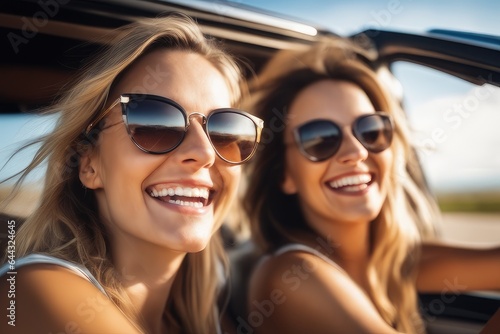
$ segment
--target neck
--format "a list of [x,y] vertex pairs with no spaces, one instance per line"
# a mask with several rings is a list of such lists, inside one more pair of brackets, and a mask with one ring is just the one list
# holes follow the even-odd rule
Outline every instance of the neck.
[[325,255],[329,257],[344,269],[355,282],[363,288],[367,290],[367,269],[370,258],[370,223],[364,222],[362,223],[354,223],[330,225],[330,229],[323,231],[318,231],[322,234],[316,238],[313,242],[306,242],[311,246],[317,249]]
[[337,248],[336,247],[337,252],[332,255],[342,266],[348,267],[352,265],[364,263],[368,261],[370,254],[370,247],[369,224],[361,223],[345,226],[341,226],[334,231],[332,231],[333,241]]
[[123,285],[127,294],[136,308],[139,312],[140,316],[146,324],[148,333],[159,333],[164,332],[164,316],[165,305],[170,293],[173,282],[186,253],[176,252],[145,242],[138,242],[135,240],[132,247],[123,247],[115,244],[113,255],[113,261],[116,269],[121,275]]
[[344,233],[340,233],[340,238],[336,238],[336,242],[338,246],[338,255],[336,260],[344,269],[356,283],[366,291],[369,291],[367,272],[370,256],[370,241],[369,224],[359,224],[354,226],[350,226],[345,229]]

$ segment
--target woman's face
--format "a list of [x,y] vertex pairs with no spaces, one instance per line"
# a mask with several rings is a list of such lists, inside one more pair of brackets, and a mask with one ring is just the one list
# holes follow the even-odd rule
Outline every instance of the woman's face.
[[[168,153],[158,155],[145,153],[135,146],[129,137],[118,104],[110,113],[106,120],[106,125],[100,134],[96,149],[81,161],[80,178],[86,187],[95,190],[100,216],[110,231],[112,241],[131,248],[140,243],[152,244],[180,252],[195,252],[203,249],[218,226],[214,226],[214,217],[227,197],[232,198],[236,191],[240,175],[240,167],[224,163],[215,153],[202,127],[200,117],[196,116],[190,119],[191,124],[183,141],[176,149]],[[188,115],[195,112],[207,115],[211,110],[230,106],[230,95],[226,82],[218,70],[201,55],[184,51],[157,50],[141,58],[125,73],[111,93],[108,101],[113,101],[122,93],[154,94],[174,100],[184,108]],[[167,202],[165,197],[156,197],[152,195],[170,190],[183,189],[182,201]],[[194,196],[195,188],[209,193],[209,201]],[[193,204],[188,202],[202,202],[203,206]],[[119,124],[106,128],[115,123]]]
[[[344,81],[324,80],[308,86],[299,93],[290,106],[285,133],[286,152],[285,157],[285,177],[282,188],[285,193],[298,195],[302,210],[308,223],[317,231],[325,235],[329,235],[329,228],[334,224],[366,223],[374,219],[380,211],[387,191],[384,186],[393,158],[391,150],[387,149],[379,153],[371,153],[352,135],[352,124],[357,117],[376,112],[365,92],[355,84]],[[328,119],[339,125],[343,133],[342,142],[336,154],[325,161],[319,162],[312,162],[302,155],[293,138],[293,129],[314,119]]]

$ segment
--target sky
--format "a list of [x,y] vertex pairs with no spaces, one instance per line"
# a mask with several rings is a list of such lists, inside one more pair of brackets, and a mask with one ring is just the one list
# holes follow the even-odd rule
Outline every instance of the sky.
[[500,2],[495,0],[467,0],[377,0],[310,0],[306,1],[290,0],[237,0],[231,2],[265,9],[290,16],[306,22],[310,22],[316,25],[325,27],[341,35],[348,35],[370,27],[402,30],[412,32],[421,32],[433,28],[443,28],[461,30],[468,30],[480,33],[486,33],[500,35],[500,26],[498,18],[500,11]]
[[[495,128],[500,122],[500,91],[492,87],[485,88],[482,95],[488,97],[480,100],[467,117],[454,115],[454,122],[447,121],[445,113],[455,106],[467,104],[478,94],[475,87],[450,78],[445,79],[446,84],[439,87],[433,85],[436,74],[417,68],[401,66],[394,69],[403,86],[406,108],[415,131],[415,142],[428,149],[434,141],[433,150],[422,150],[421,157],[424,169],[432,186],[438,190],[452,190],[460,188],[485,188],[500,189],[500,136]],[[268,10],[325,28],[341,35],[349,35],[371,28],[421,33],[433,28],[464,30],[473,32],[500,35],[500,1],[428,0],[362,0],[342,1],[310,0],[306,1],[290,0],[236,0],[232,3],[247,5]],[[17,116],[13,118],[0,117],[0,168],[16,147],[32,134],[39,134],[42,129],[48,130],[52,121],[31,117]],[[21,155],[0,172],[0,180],[16,171],[28,161],[26,155]],[[438,142],[432,139],[432,131],[441,131]],[[219,0],[213,2],[214,6],[224,2]]]

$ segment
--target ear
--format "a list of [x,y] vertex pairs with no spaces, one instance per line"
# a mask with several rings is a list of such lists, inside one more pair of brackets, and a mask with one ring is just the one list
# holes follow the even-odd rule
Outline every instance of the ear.
[[282,190],[285,194],[292,195],[297,193],[297,188],[295,183],[293,179],[289,174],[287,170],[285,170],[284,175],[284,179],[282,182],[281,186]]
[[87,153],[82,154],[80,158],[79,171],[79,178],[81,182],[86,188],[91,189],[98,189],[104,187],[100,176],[98,172],[97,163],[97,157],[93,154],[89,152],[85,152]]

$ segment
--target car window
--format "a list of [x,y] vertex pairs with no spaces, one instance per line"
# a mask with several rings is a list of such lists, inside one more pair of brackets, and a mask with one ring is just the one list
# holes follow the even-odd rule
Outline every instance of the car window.
[[437,197],[443,216],[442,231],[444,239],[472,245],[493,245],[497,243],[500,232],[500,148],[500,136],[497,127],[500,122],[500,88],[487,84],[478,86],[444,73],[416,64],[400,61],[392,64],[392,71],[403,86],[403,101],[411,126],[412,133],[423,168],[430,186]]
[[[23,150],[18,154],[13,155],[19,148],[53,129],[57,119],[54,115],[48,116],[42,116],[38,114],[24,113],[26,114],[0,114],[0,180],[3,180],[19,172],[21,168],[25,168],[32,159],[39,145],[35,145]],[[11,214],[17,216],[26,216],[36,205],[43,181],[43,175],[46,167],[46,163],[42,167],[36,170],[27,178],[27,182],[21,190],[21,196],[19,196],[5,208],[2,208],[2,212]],[[0,201],[5,198],[16,179],[13,179],[0,186]]]

